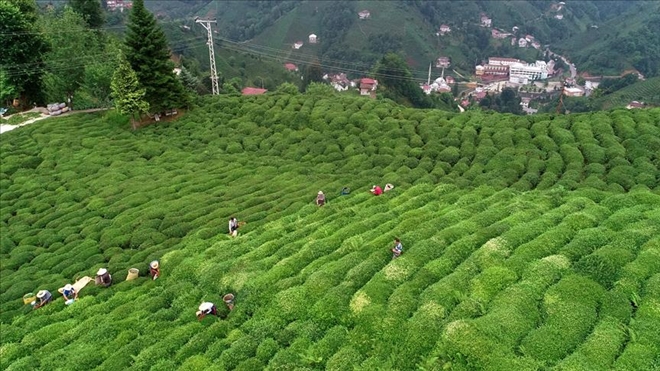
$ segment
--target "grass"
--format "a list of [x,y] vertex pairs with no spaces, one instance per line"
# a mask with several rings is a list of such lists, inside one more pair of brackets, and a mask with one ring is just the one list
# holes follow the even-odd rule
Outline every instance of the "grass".
[[[534,370],[551,368],[609,370],[654,369],[659,355],[660,210],[659,163],[660,110],[616,111],[567,116],[518,116],[416,110],[366,98],[274,95],[254,97],[212,97],[177,121],[130,132],[127,119],[112,112],[56,118],[5,133],[0,148],[0,320],[2,369],[195,369],[240,370],[271,369],[441,369]],[[21,302],[23,294],[41,289],[55,290],[76,277],[92,274],[106,266],[115,280],[110,288],[85,287],[75,305],[64,306],[61,298],[35,312]],[[195,319],[196,308],[205,299],[217,303],[221,318]],[[226,223],[231,214],[247,222],[235,240],[226,236]],[[395,183],[393,191],[377,198],[366,192],[373,183]],[[162,277],[154,282],[146,277],[147,265],[153,258],[161,261]],[[389,249],[395,235],[403,241],[404,255],[392,262]],[[219,298],[228,291],[236,294],[236,307],[230,313]],[[326,192],[328,204],[320,209],[312,203],[318,189]],[[124,281],[131,266],[141,270],[138,280]],[[353,189],[349,196],[338,195],[344,185]]]
[[34,118],[41,117],[41,113],[35,112],[29,112],[27,113],[23,113],[15,114],[11,116],[8,118],[0,118],[0,123],[10,125],[19,125],[29,120]]

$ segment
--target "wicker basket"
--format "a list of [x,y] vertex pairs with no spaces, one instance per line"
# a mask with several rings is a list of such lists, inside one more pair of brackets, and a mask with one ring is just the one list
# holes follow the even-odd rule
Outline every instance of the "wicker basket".
[[36,300],[36,295],[33,293],[28,293],[23,296],[23,300],[24,304],[30,304],[34,301]]
[[128,274],[126,278],[126,281],[133,280],[137,278],[138,278],[139,272],[140,271],[136,268],[131,268],[128,270]]

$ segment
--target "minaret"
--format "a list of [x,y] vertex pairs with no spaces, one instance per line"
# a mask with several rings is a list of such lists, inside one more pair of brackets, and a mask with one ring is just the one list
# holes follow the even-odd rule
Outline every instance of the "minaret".
[[429,66],[428,76],[427,85],[430,85],[431,71],[432,61],[429,65]]

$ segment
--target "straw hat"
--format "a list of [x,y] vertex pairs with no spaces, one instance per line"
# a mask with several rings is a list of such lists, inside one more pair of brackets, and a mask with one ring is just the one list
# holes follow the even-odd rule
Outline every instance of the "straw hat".
[[67,284],[63,287],[65,288],[63,289],[68,291],[73,289],[73,286],[71,284]]
[[322,195],[323,193],[324,192],[320,191],[319,190],[318,195]]
[[37,298],[41,298],[40,299],[44,297],[45,296],[46,296],[47,291],[45,290],[40,290],[37,294]]
[[103,275],[107,273],[107,270],[104,268],[100,268],[97,273],[98,276]]
[[156,269],[160,266],[159,265],[158,261],[155,260],[150,263],[150,267],[154,269]]

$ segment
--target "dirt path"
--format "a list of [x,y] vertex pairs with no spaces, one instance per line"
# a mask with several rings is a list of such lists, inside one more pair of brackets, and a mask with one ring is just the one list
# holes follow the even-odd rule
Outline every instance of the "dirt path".
[[24,122],[17,125],[0,124],[0,134],[13,130],[19,127],[28,125],[38,121],[53,117],[61,117],[81,113],[88,113],[101,111],[109,109],[107,108],[97,108],[95,109],[91,109],[75,111],[70,111],[65,113],[58,116],[51,116],[46,114],[42,114],[42,116],[30,119]]

